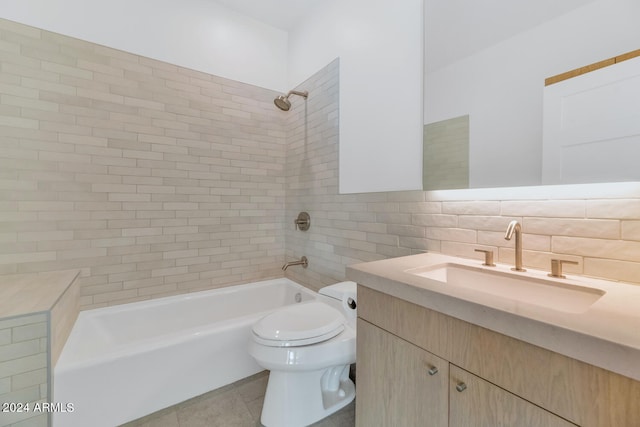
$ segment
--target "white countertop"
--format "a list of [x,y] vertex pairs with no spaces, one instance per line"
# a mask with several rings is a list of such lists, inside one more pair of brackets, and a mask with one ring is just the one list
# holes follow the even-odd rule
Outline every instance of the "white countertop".
[[[495,267],[483,267],[479,261],[431,253],[415,255],[358,264],[347,267],[347,278],[367,287],[413,303],[564,355],[640,381],[640,286],[567,274],[567,279],[549,279],[546,271],[529,269],[523,273],[511,271],[509,265],[499,264]],[[448,263],[460,264],[536,279],[554,280],[562,284],[593,288],[604,292],[603,296],[580,312],[568,312],[557,310],[538,304],[526,303],[472,289],[449,286],[445,283],[406,272],[411,269],[441,265]]]

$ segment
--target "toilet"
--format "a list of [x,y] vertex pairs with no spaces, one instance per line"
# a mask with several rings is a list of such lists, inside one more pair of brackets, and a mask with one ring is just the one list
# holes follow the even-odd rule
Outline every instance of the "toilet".
[[326,417],[347,405],[355,398],[355,385],[349,377],[350,365],[356,362],[356,282],[342,282],[320,289],[315,300],[285,307],[267,315],[253,325],[249,352],[260,366],[270,371],[260,422],[267,427],[301,427],[310,425]]

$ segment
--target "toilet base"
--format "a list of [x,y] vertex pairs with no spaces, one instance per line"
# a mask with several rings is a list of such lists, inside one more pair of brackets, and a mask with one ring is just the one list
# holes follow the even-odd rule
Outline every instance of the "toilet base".
[[262,411],[261,422],[265,427],[301,427],[310,425],[334,413],[350,403],[355,397],[355,386],[349,377],[350,364],[347,364],[314,371],[270,371],[269,378]]

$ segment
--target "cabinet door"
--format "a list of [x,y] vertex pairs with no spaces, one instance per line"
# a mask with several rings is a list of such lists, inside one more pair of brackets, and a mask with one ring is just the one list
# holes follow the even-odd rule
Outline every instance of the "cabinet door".
[[446,427],[448,423],[448,391],[449,363],[436,356],[363,320],[358,318],[357,333],[357,374],[356,427],[404,427],[427,426],[434,427]]
[[454,365],[450,365],[450,427],[575,427],[575,425],[531,403],[472,374]]

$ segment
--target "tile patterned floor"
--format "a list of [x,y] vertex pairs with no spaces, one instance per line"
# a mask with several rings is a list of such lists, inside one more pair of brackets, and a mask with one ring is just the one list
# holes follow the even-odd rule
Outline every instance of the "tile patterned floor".
[[[255,375],[173,406],[162,410],[126,424],[121,427],[258,427],[262,426],[259,420],[268,379],[268,371],[264,371]],[[353,427],[355,423],[355,401],[346,407],[329,417],[313,425],[313,427]]]

